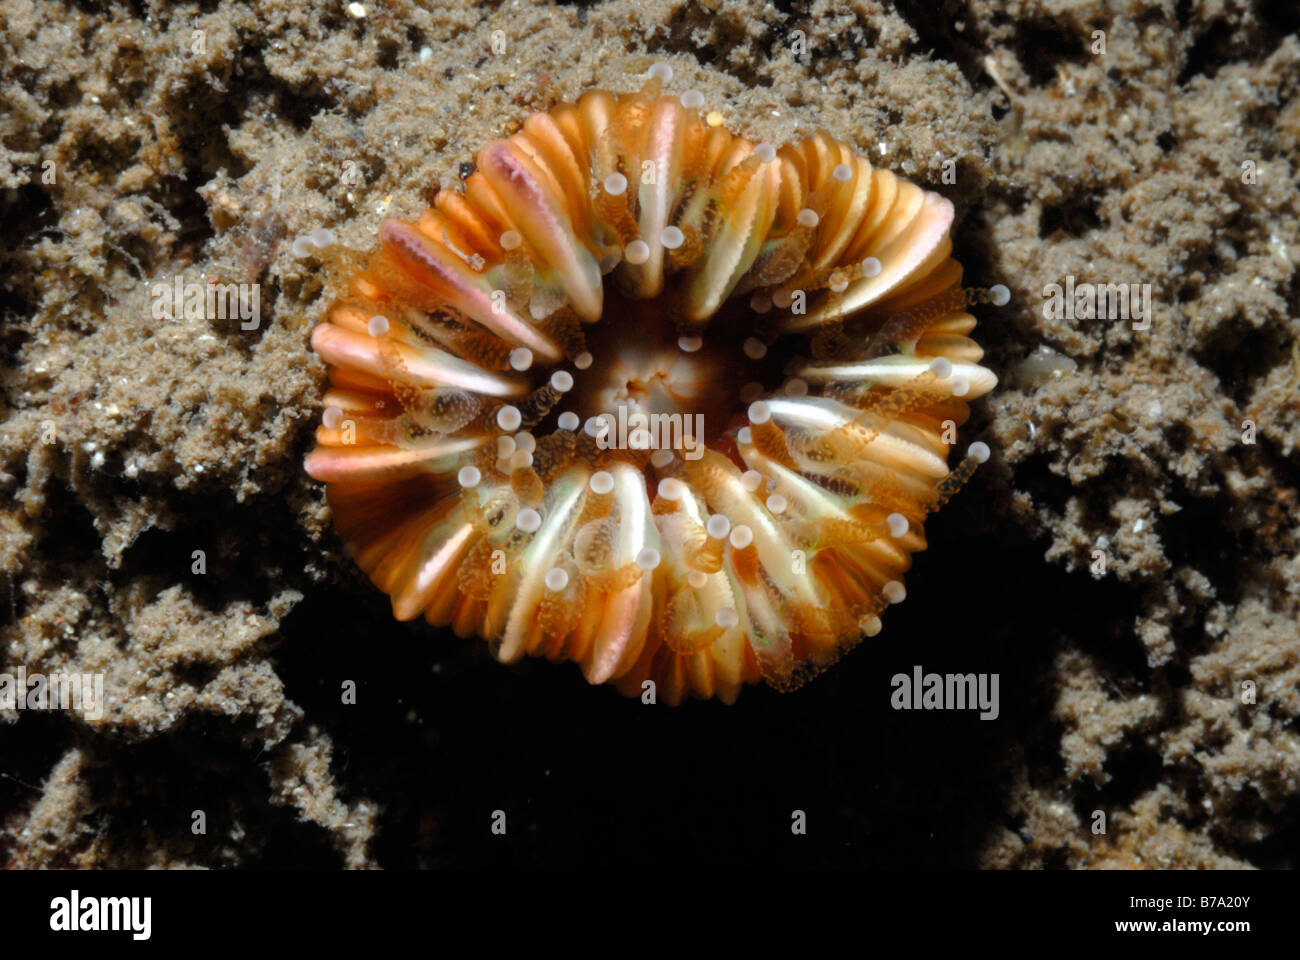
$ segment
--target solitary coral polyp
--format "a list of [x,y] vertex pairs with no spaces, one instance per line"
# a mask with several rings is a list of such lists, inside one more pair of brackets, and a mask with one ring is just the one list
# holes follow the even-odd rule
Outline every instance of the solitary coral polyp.
[[878,614],[905,595],[901,578],[924,541],[923,520],[958,488],[988,450],[978,443],[954,471],[947,470],[949,435],[996,380],[983,366],[948,234],[953,217],[950,201],[878,169],[824,133],[775,151],[701,120],[699,94],[663,95],[661,70],[636,95],[594,91],[527,119],[520,133],[482,148],[462,193],[444,189],[417,222],[384,221],[377,250],[311,336],[330,370],[325,419],[305,468],[325,483],[340,534],[361,568],[391,597],[394,613],[485,637],[503,662],[528,654],[578,662],[590,683],[612,682],[631,695],[653,680],[658,698],[674,704],[689,696],[733,701],[744,683],[796,686],[880,625]]

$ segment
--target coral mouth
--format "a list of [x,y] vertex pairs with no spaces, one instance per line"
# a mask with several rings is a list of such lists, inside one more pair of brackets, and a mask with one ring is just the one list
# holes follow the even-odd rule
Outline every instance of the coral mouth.
[[527,120],[521,133],[483,148],[462,193],[444,190],[418,222],[385,221],[377,250],[311,336],[331,372],[325,416],[306,470],[326,483],[338,530],[360,567],[392,598],[394,614],[481,636],[504,662],[530,655],[577,662],[589,680],[676,703],[689,696],[733,701],[745,683],[795,687],[879,627],[882,608],[901,599],[911,553],[924,548],[923,520],[953,494],[987,452],[980,444],[951,472],[947,452],[972,400],[997,382],[983,366],[948,234],[952,204],[871,165],[823,133],[780,149],[740,139],[700,118],[698,96],[665,97],[654,79],[639,93],[617,98],[599,90]]
[[[585,330],[590,363],[574,373],[574,388],[564,399],[564,406],[576,412],[585,424],[593,418],[608,418],[625,425],[630,417],[689,417],[703,427],[702,441],[712,447],[743,423],[739,397],[746,383],[758,394],[780,385],[784,363],[780,351],[766,352],[760,357],[747,356],[741,346],[752,334],[756,319],[751,309],[739,302],[726,303],[701,335],[682,335],[670,318],[669,307],[659,298],[638,301],[615,292],[606,295],[602,319]],[[550,416],[539,425],[543,431],[555,428],[558,417]]]

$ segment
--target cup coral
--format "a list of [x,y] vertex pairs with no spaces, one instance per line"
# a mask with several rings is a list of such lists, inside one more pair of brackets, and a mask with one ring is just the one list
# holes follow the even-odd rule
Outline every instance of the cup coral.
[[946,457],[971,400],[991,390],[997,379],[983,366],[949,236],[954,209],[948,200],[877,168],[823,132],[779,149],[737,137],[701,113],[701,94],[665,95],[666,68],[656,67],[640,92],[619,96],[597,90],[527,118],[520,133],[481,148],[462,191],[444,189],[418,221],[385,220],[376,250],[311,335],[314,348],[330,367],[324,418],[305,469],[325,484],[339,533],[360,567],[391,597],[394,614],[484,637],[502,662],[532,655],[578,662],[591,683],[611,682],[628,695],[651,689],[669,704],[691,696],[733,701],[743,685],[763,680],[783,690],[795,686],[880,629],[879,612],[901,598],[911,553],[925,547],[923,524],[989,453],[980,443],[950,472]]

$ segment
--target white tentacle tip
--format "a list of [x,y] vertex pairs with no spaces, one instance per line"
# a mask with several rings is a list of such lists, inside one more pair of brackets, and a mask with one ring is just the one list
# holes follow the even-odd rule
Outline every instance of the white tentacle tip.
[[750,546],[754,538],[753,530],[747,525],[741,524],[732,528],[729,538],[729,542],[733,548],[742,550]]
[[644,241],[639,239],[628,243],[624,249],[624,258],[629,264],[636,265],[644,264],[649,259],[650,253],[649,245]]
[[658,495],[668,501],[676,501],[681,499],[686,495],[687,491],[685,484],[674,478],[668,477],[659,481],[657,490]]
[[522,415],[518,408],[512,405],[506,405],[498,410],[496,417],[497,425],[503,430],[510,432],[517,431],[522,423]]

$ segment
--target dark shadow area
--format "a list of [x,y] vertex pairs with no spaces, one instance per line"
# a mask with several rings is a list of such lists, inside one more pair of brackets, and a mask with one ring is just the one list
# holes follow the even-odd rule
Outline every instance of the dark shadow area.
[[[0,723],[0,827],[12,827],[21,819],[20,813],[42,797],[43,782],[70,744],[72,735],[65,718],[46,711],[34,711],[23,715],[20,724]],[[15,852],[5,830],[0,830],[0,870],[10,865]],[[0,669],[9,669],[7,658]]]
[[895,0],[895,9],[917,34],[921,51],[932,51],[932,59],[950,61],[956,64],[971,87],[976,89],[989,86],[990,81],[982,66],[982,59],[986,52],[985,40],[965,0]]
[[1043,87],[1056,82],[1058,67],[1064,63],[1083,65],[1092,61],[1089,33],[1076,31],[1072,25],[1048,19],[1024,21],[1018,24],[1019,41],[1017,45],[1021,64],[1034,87]]
[[[142,868],[150,865],[144,858],[151,850],[165,849],[173,859],[204,865],[257,867],[277,864],[306,869],[328,869],[342,867],[341,859],[325,841],[321,827],[300,820],[297,808],[269,803],[265,759],[256,747],[231,741],[231,728],[215,718],[196,715],[172,735],[141,743],[114,740],[98,741],[87,776],[92,796],[104,804],[98,814],[103,832],[119,845],[112,859],[120,868]],[[204,832],[195,833],[196,824],[201,822]]]
[[[994,495],[977,480],[927,526],[931,548],[916,557],[905,602],[885,613],[883,634],[863,643],[822,676],[791,695],[749,687],[734,707],[694,702],[675,709],[624,699],[610,688],[587,686],[574,665],[529,660],[510,667],[493,662],[482,642],[416,624],[395,624],[383,596],[347,588],[314,592],[283,622],[277,667],[290,696],[335,739],[335,770],[348,793],[385,801],[375,855],[386,866],[626,864],[640,862],[926,867],[973,867],[990,824],[1000,822],[1011,760],[1024,755],[1034,776],[1058,776],[1049,669],[1063,631],[1119,675],[1145,675],[1143,653],[1129,626],[1139,605],[1132,589],[1044,563],[1039,545],[1015,531],[988,537],[971,532],[983,520],[971,514]],[[894,710],[892,676],[927,672],[999,674],[1000,716],[986,722],[976,712]],[[1134,796],[1150,784],[1149,764],[1123,761],[1115,771],[1114,793]],[[808,819],[807,836],[792,835],[792,816],[801,809]],[[506,814],[507,835],[494,836],[489,827],[497,809]],[[342,704],[342,684],[357,683],[357,705]]]
[[107,574],[117,590],[124,589],[129,582],[152,578],[159,589],[180,583],[202,604],[214,613],[224,609],[232,602],[242,600],[263,608],[283,584],[285,576],[301,567],[300,546],[292,531],[275,523],[280,510],[269,500],[241,508],[241,523],[233,524],[228,520],[234,506],[221,495],[194,495],[177,505],[173,529],[152,528],[142,533],[124,552],[121,567]]
[[1095,194],[1064,198],[1056,204],[1043,204],[1039,222],[1039,238],[1058,240],[1062,237],[1082,237],[1094,230],[1103,229],[1104,223],[1097,209],[1099,197]]
[[1241,410],[1246,408],[1255,389],[1273,368],[1290,362],[1289,351],[1281,341],[1284,332],[1272,323],[1258,328],[1238,319],[1228,319],[1223,322],[1207,337],[1198,344],[1192,354],[1197,363],[1215,375],[1224,391]]

